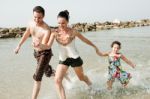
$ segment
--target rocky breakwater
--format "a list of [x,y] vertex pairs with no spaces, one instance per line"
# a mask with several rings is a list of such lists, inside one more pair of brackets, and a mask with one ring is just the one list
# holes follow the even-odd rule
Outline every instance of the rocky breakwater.
[[117,29],[125,28],[138,27],[146,26],[150,26],[150,19],[141,19],[143,20],[133,21],[125,21],[115,20],[112,22],[107,21],[102,23],[100,22],[95,22],[91,24],[89,23],[82,23],[72,24],[72,27],[77,30],[81,32],[94,31],[102,30]]
[[[80,23],[72,24],[71,27],[79,31],[80,32],[96,31],[103,30],[115,29],[128,28],[135,27],[150,26],[150,19],[141,19],[143,20],[133,21],[125,21],[115,20],[112,22],[107,21],[102,23],[101,22],[87,23]],[[0,28],[0,38],[11,38],[22,37],[22,36],[26,29],[25,27],[19,28],[19,27],[17,28]],[[56,27],[55,27],[49,26],[53,29],[58,28]]]
[[22,37],[22,36],[26,29],[25,27],[19,28],[20,27],[16,28],[1,28],[0,31],[0,38],[11,38]]

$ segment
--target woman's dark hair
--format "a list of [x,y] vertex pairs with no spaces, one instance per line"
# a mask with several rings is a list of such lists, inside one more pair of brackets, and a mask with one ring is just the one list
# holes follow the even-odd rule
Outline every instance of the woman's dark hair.
[[111,45],[112,48],[114,45],[115,44],[117,44],[121,50],[121,43],[118,41],[113,41]]
[[58,16],[57,17],[57,18],[60,17],[65,18],[68,22],[69,20],[69,14],[68,10],[66,10],[59,12]]
[[35,6],[33,9],[33,12],[42,13],[44,17],[45,14],[45,11],[43,7],[39,6]]

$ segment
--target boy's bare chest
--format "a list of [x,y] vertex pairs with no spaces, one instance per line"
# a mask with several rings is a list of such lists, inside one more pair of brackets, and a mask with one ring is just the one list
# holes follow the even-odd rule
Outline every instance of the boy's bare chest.
[[45,30],[41,29],[32,29],[31,32],[32,36],[33,36],[39,39],[42,39],[45,33]]

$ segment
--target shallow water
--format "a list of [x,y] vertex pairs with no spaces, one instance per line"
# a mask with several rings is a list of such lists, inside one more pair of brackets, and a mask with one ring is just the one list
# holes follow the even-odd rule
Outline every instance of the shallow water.
[[[93,83],[93,90],[89,91],[87,86],[82,82],[78,80],[72,68],[69,69],[69,76],[72,82],[70,83],[64,80],[64,85],[66,90],[67,98],[70,99],[128,99],[126,98],[135,99],[149,99],[150,95],[150,56],[149,51],[150,53],[150,27],[143,27],[139,28],[117,29],[100,31],[96,32],[82,34],[96,44],[100,50],[105,51],[109,51],[111,42],[115,40],[119,40],[122,44],[122,48],[121,51],[125,56],[131,60],[136,63],[137,67],[133,69],[128,65],[122,61],[122,65],[124,69],[131,73],[133,78],[130,81],[127,89],[123,89],[118,81],[115,82],[112,91],[106,91],[107,72],[107,68],[108,64],[107,58],[98,57],[92,47],[90,47],[84,43],[77,39],[76,44],[79,52],[84,62],[83,68],[85,73],[89,76]],[[13,52],[13,50],[19,42],[20,38],[14,39],[0,39],[0,55],[1,53],[0,61],[0,80],[1,78],[0,87],[0,99],[30,99],[32,91],[33,81],[32,76],[36,67],[36,62],[33,56],[33,50],[31,46],[31,38],[28,39],[26,43],[22,47],[20,52],[17,56]],[[53,78],[47,78],[44,76],[43,78],[41,91],[39,95],[39,99],[58,99],[58,97],[54,84]],[[54,55],[50,63],[51,63],[54,68],[56,68],[58,61],[58,47],[55,42],[53,46],[53,51]]]

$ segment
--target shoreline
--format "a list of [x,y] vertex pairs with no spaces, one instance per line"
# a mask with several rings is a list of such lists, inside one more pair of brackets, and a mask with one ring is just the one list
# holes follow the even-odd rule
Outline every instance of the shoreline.
[[[126,28],[141,27],[146,26],[150,26],[150,19],[143,19],[135,21],[122,21],[115,19],[117,20],[112,21],[114,22],[106,21],[102,23],[101,22],[87,23],[79,23],[71,24],[71,27],[75,29],[80,32],[98,31],[103,30],[118,29]],[[15,28],[0,28],[0,39],[9,38],[15,38],[22,37],[22,36],[26,29],[26,27],[17,27]],[[53,29],[57,28],[58,27],[49,26]]]

